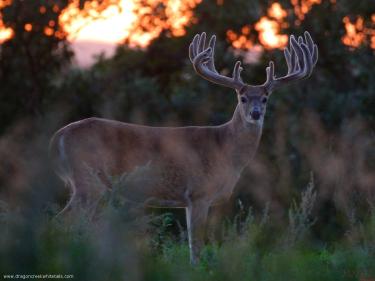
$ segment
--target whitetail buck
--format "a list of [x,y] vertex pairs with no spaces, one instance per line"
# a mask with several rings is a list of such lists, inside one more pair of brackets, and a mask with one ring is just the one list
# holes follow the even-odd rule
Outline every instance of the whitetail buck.
[[192,264],[197,261],[203,242],[204,228],[210,206],[229,199],[243,169],[255,154],[261,135],[267,101],[272,91],[291,82],[310,76],[318,58],[318,49],[306,31],[303,38],[299,37],[297,41],[292,35],[290,39],[290,47],[285,49],[284,53],[288,68],[286,76],[276,78],[274,74],[274,65],[272,60],[266,69],[267,79],[263,85],[253,86],[244,83],[240,76],[242,69],[239,61],[235,64],[232,78],[224,76],[216,71],[214,63],[214,50],[216,37],[212,36],[206,47],[206,33],[195,36],[189,48],[189,56],[195,70],[202,77],[214,83],[234,89],[237,95],[238,103],[231,120],[221,126],[163,127],[150,127],[97,118],[85,119],[68,125],[57,132],[51,140],[50,152],[56,166],[56,172],[72,188],[72,197],[62,212],[66,210],[76,201],[85,201],[94,189],[89,179],[93,171],[103,184],[110,188],[110,177],[132,171],[136,167],[148,164],[157,172],[148,185],[134,187],[127,192],[130,199],[150,207],[186,208],[186,216],[191,260]]

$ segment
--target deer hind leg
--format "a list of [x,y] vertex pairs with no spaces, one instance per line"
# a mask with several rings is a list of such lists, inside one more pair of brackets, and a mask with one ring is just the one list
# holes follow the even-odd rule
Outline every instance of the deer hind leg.
[[65,184],[71,191],[70,198],[65,206],[55,217],[59,217],[66,214],[66,213],[75,209],[78,207],[84,206],[88,203],[87,196],[85,192],[82,192],[80,181],[75,180],[71,178],[67,179],[64,179]]
[[72,207],[75,200],[76,194],[76,189],[74,183],[70,180],[66,179],[65,181],[64,179],[65,185],[65,186],[71,189],[70,199],[69,200],[65,206],[55,217],[56,218],[61,216],[69,211]]
[[190,260],[193,265],[199,263],[200,252],[204,244],[205,229],[207,218],[208,213],[209,205],[207,201],[199,201],[197,202],[189,202],[188,206],[186,209],[186,215],[188,235],[190,255]]
[[63,215],[70,211],[74,210],[78,210],[82,209],[87,210],[91,207],[92,203],[91,197],[90,182],[87,177],[83,174],[77,174],[77,172],[74,176],[64,179],[65,184],[70,188],[71,192],[70,198],[68,202],[64,208],[58,213],[56,217]]

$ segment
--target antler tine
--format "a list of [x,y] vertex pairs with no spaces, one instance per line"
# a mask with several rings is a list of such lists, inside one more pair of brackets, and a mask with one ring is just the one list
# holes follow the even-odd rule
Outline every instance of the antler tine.
[[274,81],[274,64],[272,60],[271,62],[270,60],[269,65],[266,69],[267,76],[266,83],[264,84],[268,84]]
[[306,31],[304,34],[304,39],[302,36],[298,36],[298,42],[292,34],[290,37],[290,50],[287,46],[284,51],[284,55],[287,63],[288,69],[287,75],[277,78],[274,77],[274,65],[271,60],[269,67],[266,68],[267,74],[267,80],[263,85],[270,91],[280,86],[288,83],[294,81],[309,77],[310,76],[317,61],[318,57],[318,52],[317,45],[313,41],[309,33]]
[[304,61],[306,65],[305,67],[304,74],[305,77],[309,77],[311,74],[313,70],[313,64],[312,57],[306,44],[301,44],[301,46],[303,50],[304,57]]
[[284,56],[286,60],[288,69],[288,74],[290,74],[292,72],[293,68],[291,60],[291,54],[287,47],[284,50]]
[[205,47],[206,35],[205,31],[204,33],[203,31],[199,38],[198,49],[198,51],[199,53],[204,51]]
[[241,62],[239,61],[237,61],[234,67],[233,72],[233,78],[235,81],[239,81],[242,82],[241,76],[240,75],[243,69],[241,66]]
[[[304,71],[305,67],[304,52],[300,45],[304,43],[298,43],[297,41],[293,36],[291,39],[291,49],[292,47],[296,55],[296,60],[298,64],[299,69],[298,70],[295,65],[295,69],[294,67],[293,72],[298,73],[300,73]],[[298,41],[301,41],[299,38]]]
[[[293,47],[289,47],[291,48],[291,63],[292,67],[290,73],[288,74],[295,72],[293,71],[297,71],[299,67],[298,57],[296,53],[296,52]],[[293,38],[295,37],[291,37],[291,41],[292,39]],[[291,42],[290,45],[292,44]]]
[[206,46],[206,33],[204,32],[201,34],[196,34],[192,42],[189,47],[189,57],[191,61],[196,72],[205,79],[217,84],[239,90],[245,85],[242,81],[240,74],[243,68],[240,66],[240,62],[237,62],[234,68],[233,73],[233,77],[227,77],[218,73],[216,70],[214,62],[214,49],[216,40],[216,36],[211,36],[209,43],[207,48]]
[[200,35],[198,34],[197,33],[194,37],[192,42],[189,46],[189,57],[192,63],[194,59],[197,55],[197,47],[196,49],[197,43],[199,40]]
[[[212,49],[211,54],[212,58],[214,58],[215,48],[216,41],[216,37],[214,34],[210,39],[209,44],[208,44],[211,49]],[[209,60],[207,65],[210,70],[216,72],[217,72],[214,64],[214,59],[210,60]]]
[[318,58],[318,49],[316,43],[315,45],[309,33],[310,32],[305,31],[304,34],[306,43],[310,52],[311,55],[312,53],[312,60],[314,65],[314,67],[317,62]]

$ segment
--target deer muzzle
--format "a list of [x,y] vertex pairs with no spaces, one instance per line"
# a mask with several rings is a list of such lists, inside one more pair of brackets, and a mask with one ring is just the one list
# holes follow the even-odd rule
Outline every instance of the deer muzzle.
[[260,110],[256,109],[254,109],[250,114],[252,119],[255,120],[259,120],[261,115],[261,114]]

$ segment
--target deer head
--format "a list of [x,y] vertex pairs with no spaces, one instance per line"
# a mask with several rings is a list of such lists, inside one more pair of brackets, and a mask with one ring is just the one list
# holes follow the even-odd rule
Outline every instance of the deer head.
[[290,36],[290,46],[285,48],[284,53],[288,68],[288,73],[284,76],[276,78],[274,72],[274,64],[272,60],[266,69],[267,77],[265,84],[260,85],[251,85],[244,83],[240,75],[243,69],[239,60],[235,64],[232,77],[227,77],[218,73],[215,67],[214,60],[214,52],[216,36],[212,36],[206,47],[206,33],[196,34],[189,48],[189,56],[195,70],[200,76],[214,83],[234,89],[237,94],[239,107],[242,120],[248,125],[254,124],[261,125],[265,116],[267,102],[269,97],[274,90],[281,86],[310,76],[318,58],[318,50],[311,37],[308,32],[304,32],[304,38],[300,36],[297,41],[294,36]]

